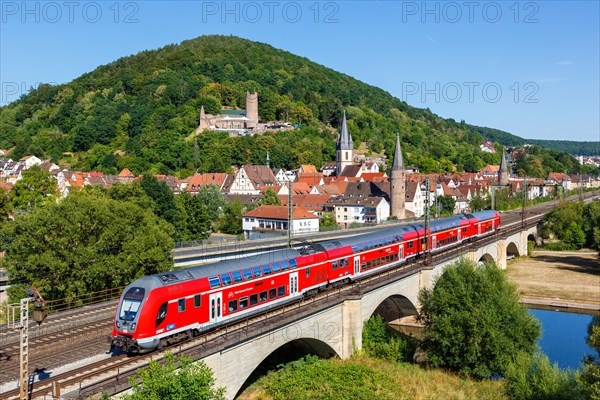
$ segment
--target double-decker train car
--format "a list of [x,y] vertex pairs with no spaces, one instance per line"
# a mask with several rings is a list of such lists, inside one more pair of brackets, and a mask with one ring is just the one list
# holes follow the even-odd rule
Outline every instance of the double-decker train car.
[[423,223],[402,225],[362,235],[312,244],[300,249],[277,250],[239,260],[230,260],[143,277],[126,286],[117,306],[112,336],[112,346],[128,352],[152,349],[174,343],[230,322],[256,314],[329,288],[339,286],[401,265],[408,259],[415,258],[427,250],[427,238],[430,252],[438,252],[466,241],[494,233],[500,226],[500,214],[493,210],[460,215],[432,221],[427,232]]

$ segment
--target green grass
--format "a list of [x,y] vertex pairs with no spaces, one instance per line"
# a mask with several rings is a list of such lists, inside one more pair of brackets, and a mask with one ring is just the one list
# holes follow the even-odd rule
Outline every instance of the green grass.
[[439,370],[428,370],[410,363],[393,363],[361,354],[348,360],[333,359],[329,360],[320,360],[312,357],[288,364],[282,369],[272,372],[261,378],[247,389],[238,399],[243,400],[263,399],[268,400],[354,400],[442,399],[447,400],[486,399],[505,400],[503,383],[499,381],[475,380],[466,378]]

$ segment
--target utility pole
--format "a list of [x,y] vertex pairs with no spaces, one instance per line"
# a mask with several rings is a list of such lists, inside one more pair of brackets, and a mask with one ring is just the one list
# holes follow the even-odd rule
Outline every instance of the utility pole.
[[430,265],[430,232],[429,234],[430,226],[430,180],[428,177],[425,181],[426,188],[427,188],[426,192],[425,211],[425,240],[426,262],[425,260],[426,265]]
[[526,225],[525,224],[524,222],[525,218],[525,214],[527,199],[527,178],[525,174],[524,178],[523,193],[522,214],[521,212],[522,220],[522,226]]
[[288,248],[292,248],[293,232],[293,190],[292,188],[293,184],[292,180],[289,180],[288,189],[289,193],[288,194]]
[[31,286],[27,291],[28,298],[21,299],[19,304],[20,318],[18,327],[20,331],[20,371],[19,376],[20,400],[27,400],[29,397],[29,379],[28,356],[29,310],[30,302],[34,301],[33,319],[40,325],[47,315],[44,309],[45,302],[37,288]]

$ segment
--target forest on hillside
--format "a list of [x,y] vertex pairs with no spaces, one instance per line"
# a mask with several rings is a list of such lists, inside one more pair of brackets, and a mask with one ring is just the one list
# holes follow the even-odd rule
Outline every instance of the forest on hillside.
[[[0,148],[11,149],[12,159],[31,154],[80,170],[96,170],[111,174],[128,167],[135,174],[146,172],[187,176],[195,172],[226,172],[233,165],[264,162],[268,150],[272,167],[295,168],[302,163],[311,163],[319,167],[335,158],[334,145],[344,109],[348,114],[350,131],[356,144],[365,143],[368,155],[392,155],[396,134],[400,133],[407,164],[416,166],[424,172],[476,171],[488,164],[499,163],[499,155],[480,152],[479,145],[487,136],[486,130],[480,131],[465,123],[438,117],[429,110],[412,107],[381,89],[363,83],[351,77],[271,46],[231,36],[205,36],[155,50],[144,51],[97,68],[66,84],[40,86],[15,102],[0,108]],[[287,119],[301,126],[298,130],[250,137],[230,137],[225,133],[205,132],[194,138],[201,105],[210,113],[217,113],[223,108],[244,108],[246,90],[259,93],[259,117],[264,121]],[[560,160],[560,171],[578,172],[580,168],[573,157],[551,154],[543,148],[526,160],[540,176],[556,169],[549,159]]]

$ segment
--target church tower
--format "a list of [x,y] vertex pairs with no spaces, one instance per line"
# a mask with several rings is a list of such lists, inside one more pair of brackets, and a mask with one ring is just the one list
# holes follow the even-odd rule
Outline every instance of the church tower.
[[346,114],[344,110],[343,118],[341,134],[338,137],[336,148],[336,175],[340,176],[345,167],[353,163],[353,143],[352,138],[348,131],[347,125]]
[[509,173],[505,154],[505,150],[503,149],[501,161],[500,166],[498,173],[498,184],[502,186],[504,186],[508,185],[509,181]]
[[391,171],[390,184],[390,196],[391,206],[390,215],[395,217],[400,220],[405,218],[405,205],[406,191],[405,187],[406,183],[405,171],[404,167],[399,135],[397,135],[396,147],[395,149]]
[[247,90],[246,97],[246,116],[249,120],[246,123],[246,128],[256,128],[258,124],[259,120],[258,111],[258,95],[256,91],[251,94]]
[[205,111],[203,105],[201,107],[199,119],[199,125],[196,130],[196,134],[200,134],[201,133],[205,130],[210,128],[210,124],[205,114]]

